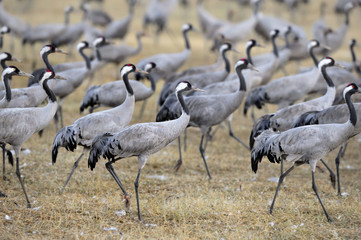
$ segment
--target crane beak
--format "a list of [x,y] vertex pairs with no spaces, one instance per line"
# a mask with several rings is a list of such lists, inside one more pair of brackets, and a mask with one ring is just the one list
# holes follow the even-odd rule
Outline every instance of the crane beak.
[[331,48],[330,47],[326,45],[320,44],[320,47],[323,48],[327,50],[331,50]]
[[251,64],[248,64],[247,68],[257,72],[258,72],[260,71]]
[[231,51],[241,54],[241,52],[234,48],[232,48]]
[[14,57],[13,58],[12,56],[11,61],[15,61],[21,63],[22,61]]
[[257,43],[256,44],[255,46],[263,48],[265,48],[265,46],[261,44]]
[[58,48],[57,49],[56,47],[55,52],[61,53],[67,55],[68,55],[70,54]]
[[346,67],[336,62],[335,62],[334,66],[344,69],[346,69]]
[[149,73],[145,71],[138,69],[136,69],[136,72],[142,73],[148,75]]
[[191,88],[191,90],[202,92],[204,92],[204,90],[197,88]]
[[55,75],[54,78],[55,79],[67,80],[67,79],[59,75]]
[[32,78],[35,77],[31,74],[29,74],[20,70],[18,75],[20,76],[29,77],[27,78]]

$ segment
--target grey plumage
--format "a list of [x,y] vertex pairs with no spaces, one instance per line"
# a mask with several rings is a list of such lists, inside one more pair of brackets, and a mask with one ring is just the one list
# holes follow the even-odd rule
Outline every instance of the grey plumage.
[[141,59],[136,65],[138,69],[143,69],[146,64],[150,62],[154,62],[161,71],[154,75],[154,78],[156,82],[161,78],[163,78],[172,73],[176,72],[188,59],[191,53],[191,47],[188,38],[188,32],[194,29],[191,24],[183,24],[182,29],[182,33],[184,38],[185,44],[185,48],[182,52],[174,53],[163,53],[154,55]]
[[84,19],[85,19],[89,21],[93,24],[96,25],[105,26],[109,24],[112,20],[112,17],[106,12],[102,10],[98,9],[92,9],[89,4],[85,2],[86,3],[82,3],[80,8],[83,12],[84,14]]
[[260,134],[257,138],[251,154],[252,171],[257,172],[258,164],[262,160],[263,156],[267,156],[270,162],[279,162],[286,161],[292,163],[292,166],[285,172],[281,174],[272,204],[270,208],[270,213],[272,213],[274,204],[278,193],[279,188],[286,176],[296,167],[305,163],[310,165],[312,173],[312,187],[320,202],[328,221],[332,222],[319,196],[315,182],[314,174],[317,161],[322,158],[338,146],[346,141],[353,133],[357,119],[356,112],[350,99],[352,94],[360,92],[356,84],[349,84],[344,91],[345,100],[349,109],[349,120],[342,124],[325,124],[299,127],[290,129],[284,132],[274,132],[271,130],[267,130]]
[[128,79],[128,74],[136,71],[136,67],[131,64],[125,64],[121,70],[121,74],[127,90],[127,95],[125,101],[120,105],[114,108],[90,114],[82,117],[75,121],[72,125],[62,128],[56,135],[54,139],[52,151],[52,162],[55,164],[58,153],[58,148],[63,147],[70,151],[74,151],[77,147],[79,145],[83,146],[83,152],[74,164],[73,169],[68,178],[64,186],[62,187],[61,192],[63,191],[79,163],[84,154],[87,153],[91,145],[93,139],[98,135],[105,132],[115,133],[119,131],[123,128],[128,125],[132,118],[135,102],[134,93]]
[[[204,137],[207,136],[212,126],[219,124],[229,117],[240,105],[244,96],[246,89],[244,78],[241,72],[244,69],[250,67],[246,59],[240,59],[235,63],[235,68],[239,76],[240,87],[237,91],[229,94],[192,96],[185,97],[185,101],[190,110],[190,117],[189,126],[193,127],[197,127],[201,129],[202,135],[199,149],[209,177],[211,177],[204,154],[205,154],[205,150],[203,144]],[[157,114],[156,121],[165,121],[171,119],[180,115],[180,107],[178,103],[174,101],[174,95],[170,95],[162,106]],[[181,158],[176,166],[181,165],[182,161]]]
[[50,89],[47,84],[48,79],[54,77],[54,73],[50,72],[43,72],[40,83],[49,97],[49,101],[47,105],[43,107],[33,108],[8,108],[0,109],[0,143],[12,145],[15,152],[16,160],[16,174],[21,184],[27,203],[27,207],[30,209],[31,205],[22,180],[19,167],[20,149],[24,142],[35,133],[45,128],[52,119],[56,111],[57,107],[56,97]]
[[176,92],[177,97],[182,107],[182,115],[175,120],[163,122],[151,122],[135,124],[128,127],[114,134],[110,134],[106,133],[95,138],[92,144],[88,161],[88,165],[92,171],[94,169],[99,158],[101,156],[110,160],[106,163],[106,167],[122,190],[126,199],[126,203],[129,203],[129,196],[122,185],[114,171],[112,164],[119,159],[133,156],[137,156],[139,163],[139,169],[135,184],[138,213],[138,219],[141,221],[138,190],[140,174],[150,155],[160,150],[166,146],[181,134],[188,125],[190,118],[187,106],[184,102],[182,95],[183,91],[191,90],[192,86],[186,82],[180,82],[177,87]]
[[[106,83],[102,85],[94,85],[88,88],[83,98],[80,108],[80,112],[82,112],[89,107],[89,111],[92,112],[95,108],[102,107],[115,107],[123,103],[127,95],[124,81],[117,81]],[[138,81],[134,80],[128,80],[134,92],[135,101],[141,101],[146,99],[150,97],[154,92],[156,88],[156,85],[153,78],[151,73],[156,67],[155,63],[150,62],[146,65],[144,70],[149,73],[147,76],[151,84],[150,88],[146,86],[142,83]]]
[[326,68],[333,66],[337,63],[330,57],[327,57],[320,61],[318,66],[319,70],[322,74],[327,84],[327,93],[321,97],[305,102],[303,102],[280,109],[276,112],[267,116],[269,117],[260,117],[264,120],[260,121],[256,121],[252,129],[250,139],[250,147],[252,150],[252,143],[254,138],[263,130],[268,128],[279,131],[283,131],[287,130],[291,128],[293,123],[298,116],[303,113],[308,111],[317,110],[321,110],[331,106],[335,98],[336,90],[332,80],[326,71]]

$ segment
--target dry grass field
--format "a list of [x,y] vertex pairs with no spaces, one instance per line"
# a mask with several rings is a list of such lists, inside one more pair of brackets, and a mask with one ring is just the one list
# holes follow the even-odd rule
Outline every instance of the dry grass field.
[[[279,176],[280,165],[270,163],[265,157],[256,175],[251,170],[250,153],[228,135],[228,129],[223,125],[209,144],[207,150],[208,163],[213,179],[208,179],[198,148],[201,135],[199,129],[188,129],[188,150],[183,154],[184,164],[176,174],[173,169],[178,157],[178,148],[175,142],[151,156],[142,173],[139,190],[143,222],[138,222],[134,186],[138,168],[137,158],[124,159],[114,164],[114,168],[131,196],[130,210],[126,212],[122,193],[104,166],[105,161],[101,160],[93,172],[88,169],[87,160],[83,159],[63,194],[59,196],[59,190],[64,183],[75,161],[81,152],[81,147],[73,153],[61,148],[56,165],[51,165],[51,150],[56,127],[51,123],[45,130],[42,138],[35,134],[22,146],[31,150],[30,154],[22,154],[20,163],[24,182],[33,207],[26,209],[26,202],[20,185],[15,173],[15,168],[7,164],[6,175],[10,181],[0,180],[0,189],[9,196],[0,200],[0,239],[122,239],[212,239],[359,239],[361,235],[361,194],[359,142],[357,137],[350,141],[347,151],[340,164],[343,196],[338,196],[330,183],[327,171],[317,171],[316,180],[321,197],[334,223],[329,224],[311,186],[311,173],[308,165],[301,166],[288,177],[280,190],[273,215],[268,212],[277,184],[273,179]],[[153,37],[145,38],[143,52],[127,61],[134,64],[143,57],[156,53],[181,51],[184,45],[180,33],[181,25],[186,21],[198,26],[194,0],[190,0],[192,7],[186,10],[178,6],[169,20],[169,24],[172,34],[163,33],[155,44]],[[4,8],[34,25],[45,22],[63,22],[63,7],[79,2],[72,0],[55,1],[33,0],[31,5],[25,6],[27,0],[3,0]],[[200,33],[189,33],[193,53],[182,69],[193,66],[209,64],[215,61],[215,54],[207,52],[211,43],[206,41]],[[219,18],[226,18],[227,11],[234,10],[234,22],[250,17],[250,7],[242,8],[232,0],[209,0],[204,3],[206,9]],[[354,37],[361,43],[361,11],[359,7],[351,13],[351,24],[343,47],[331,56],[337,60],[351,61],[347,41]],[[302,5],[293,16],[296,23],[304,27],[310,39],[312,26],[319,16],[319,1],[310,1],[308,5]],[[70,124],[80,117],[79,106],[88,83],[86,82],[64,102],[65,125]],[[157,93],[149,99],[143,119],[138,118],[141,103],[137,103],[132,123],[155,121],[157,98],[163,82],[157,84]],[[233,117],[234,131],[243,141],[247,141],[253,123],[250,117],[244,117],[239,110]],[[131,30],[125,41],[128,45],[135,45],[135,32],[141,29],[142,18],[147,0],[142,0],[136,7]],[[125,16],[127,9],[124,0],[106,0],[102,7],[115,19]],[[277,5],[275,1],[267,0],[263,9],[263,13],[290,19],[290,12],[282,5]],[[113,65],[108,65],[95,75],[94,85],[114,80],[116,71]],[[326,20],[335,28],[342,24],[344,17],[333,13],[332,9],[334,1],[328,1]],[[27,48],[28,60],[16,65],[25,71],[31,72],[31,49]],[[48,58],[54,64],[66,61],[65,56],[53,54]],[[15,51],[12,55],[23,58],[19,40],[15,38]],[[243,43],[237,47],[243,54],[233,54],[232,61],[245,56]],[[335,151],[329,154],[325,160],[334,168]],[[285,67],[290,74],[297,70],[297,63],[290,63]],[[13,86],[26,86],[24,79],[13,78]],[[41,44],[35,44],[38,67],[42,66],[39,55]],[[264,49],[255,49],[255,54],[272,50],[270,44]],[[79,21],[81,17],[79,12],[71,16],[71,22]],[[10,38],[5,37],[4,51],[10,48]],[[303,61],[300,66],[310,66],[311,61]],[[256,116],[262,116],[266,111],[256,111]],[[79,56],[73,56],[69,61],[79,60]],[[270,105],[267,111],[271,112],[276,109]],[[357,54],[361,55],[360,48],[356,48]],[[249,37],[260,38],[255,34]],[[281,72],[275,77],[282,76]]]

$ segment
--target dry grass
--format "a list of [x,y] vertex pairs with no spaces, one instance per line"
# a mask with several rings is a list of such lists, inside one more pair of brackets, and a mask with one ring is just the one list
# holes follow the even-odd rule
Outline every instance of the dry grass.
[[[144,222],[138,223],[134,189],[134,182],[137,172],[137,158],[125,159],[113,165],[132,197],[130,210],[124,217],[116,214],[125,210],[122,193],[101,163],[93,172],[88,170],[86,159],[81,162],[63,195],[57,194],[81,150],[72,153],[61,150],[56,164],[51,166],[51,149],[55,130],[52,122],[45,130],[42,138],[35,134],[23,146],[32,150],[30,155],[22,155],[21,161],[24,180],[33,208],[27,209],[22,190],[14,173],[15,169],[8,166],[6,173],[11,182],[0,180],[2,189],[9,197],[0,199],[0,239],[120,239],[120,231],[126,239],[257,239],[261,238],[284,239],[355,239],[361,236],[361,184],[357,179],[360,175],[358,148],[358,139],[351,141],[344,159],[341,163],[342,191],[347,192],[347,196],[339,197],[331,186],[328,174],[318,171],[316,176],[320,194],[330,215],[334,220],[333,224],[328,223],[311,187],[311,174],[308,166],[301,166],[287,178],[281,190],[272,216],[267,212],[277,185],[268,178],[279,175],[279,166],[269,163],[265,158],[256,176],[250,169],[250,153],[228,136],[226,127],[222,127],[214,137],[207,150],[208,160],[213,179],[208,180],[198,149],[200,134],[199,129],[188,129],[188,149],[184,154],[184,164],[178,173],[174,173],[173,168],[178,157],[177,144],[172,144],[152,156],[144,169],[140,182],[140,203]],[[156,46],[151,38],[145,40],[145,47],[140,55],[128,60],[134,63],[144,56],[164,51],[174,52],[183,49],[183,43],[178,32],[182,23],[188,21],[198,25],[195,9],[185,11],[179,7],[170,20],[170,27],[174,34],[173,39],[164,33]],[[34,0],[33,6],[22,14],[14,7],[25,3],[18,1],[4,0],[4,5],[10,11],[34,23],[62,21],[63,7],[73,1],[54,1]],[[193,55],[186,66],[206,64],[214,62],[214,56],[205,52],[209,45],[199,34],[190,33]],[[206,8],[218,17],[224,17],[227,10],[232,9],[237,11],[236,19],[245,19],[249,14],[249,9],[240,9],[234,2],[213,0],[206,3]],[[65,101],[65,123],[70,124],[79,117],[78,108],[86,88],[85,84]],[[298,12],[294,19],[302,25],[311,37],[311,25],[318,17],[318,0],[301,8],[302,16]],[[247,142],[252,123],[250,119],[244,117],[238,112],[234,117],[234,132]],[[361,36],[358,24],[361,20],[360,8],[351,13],[351,28],[345,39],[357,38],[360,42]],[[157,95],[150,99],[146,113],[141,120],[136,117],[141,106],[137,102],[134,122],[155,120],[155,106]],[[126,9],[120,6],[125,1],[107,0],[104,7],[115,18],[125,15]],[[131,32],[126,42],[133,44],[134,34],[141,25],[141,17],[144,11],[144,4],[137,8]],[[116,71],[112,65],[98,73],[94,84],[113,80]],[[265,12],[290,19],[284,7],[276,7],[267,0]],[[333,56],[336,60],[350,60],[347,43]],[[326,17],[335,26],[339,26],[344,17],[331,14]],[[54,63],[66,61],[63,56],[51,56],[50,60]],[[23,70],[31,71],[29,60],[20,64]],[[19,40],[16,40],[15,56],[21,57]],[[331,166],[336,153],[332,152],[326,157]],[[286,66],[290,72],[295,72],[295,63]],[[14,84],[23,86],[25,82],[14,80]],[[256,51],[270,51],[269,47]],[[35,48],[39,50],[41,45],[36,43]],[[81,17],[76,14],[71,21]],[[305,62],[301,64],[307,66],[311,62]],[[106,231],[113,226],[117,229]],[[269,107],[269,111],[274,111],[274,107]],[[11,220],[4,219],[7,214]],[[256,112],[260,116],[265,112]],[[7,40],[5,48],[9,46]]]

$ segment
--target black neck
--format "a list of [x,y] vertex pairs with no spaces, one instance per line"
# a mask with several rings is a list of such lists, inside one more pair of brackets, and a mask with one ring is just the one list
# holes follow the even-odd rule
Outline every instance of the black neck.
[[239,91],[244,91],[248,90],[246,88],[246,83],[244,77],[242,73],[242,70],[245,68],[241,67],[237,67],[236,70],[236,72],[238,76],[240,83]]
[[66,11],[65,14],[65,20],[64,24],[67,26],[69,23],[69,17],[70,11]]
[[185,43],[185,45],[186,49],[190,50],[190,45],[187,33],[188,33],[189,30],[185,30],[184,32],[183,30],[183,35]]
[[354,48],[355,44],[351,44],[350,47],[351,54],[352,58],[352,62],[355,63],[356,63],[356,55],[354,51]]
[[48,84],[48,80],[50,79],[45,79],[47,80],[44,80],[43,84],[43,88],[48,96],[51,102],[55,102],[57,101],[56,98],[55,94],[53,92],[49,87]]
[[346,11],[345,12],[345,24],[348,25],[349,25],[349,12],[351,11],[348,10]]
[[10,77],[6,74],[3,79],[3,82],[5,87],[6,101],[10,102],[11,100],[11,90],[9,82],[10,79],[11,81],[11,77]]
[[276,36],[272,36],[272,40],[273,50],[274,55],[278,58],[279,57],[278,52],[277,46],[276,43]]
[[3,45],[3,35],[0,35],[0,49],[2,49]]
[[311,47],[309,51],[309,53],[316,67],[317,67],[319,62],[318,61],[315,55],[314,56],[314,52],[313,52],[315,47]]
[[345,98],[346,103],[349,109],[350,117],[350,119],[349,119],[352,125],[355,126],[357,121],[357,117],[355,109],[353,104],[351,100],[351,93],[346,93]]
[[5,64],[6,60],[7,59],[2,59],[0,62],[1,67],[4,69],[7,67],[6,62]]
[[248,46],[246,50],[247,58],[248,62],[253,65],[253,62],[251,56],[251,50],[253,46],[254,45],[249,45],[251,46]]
[[128,76],[129,72],[127,73],[125,73],[122,78],[123,78],[123,80],[125,84],[127,91],[129,94],[129,95],[133,95],[134,93],[132,88],[129,82]]
[[97,59],[100,61],[102,60],[100,52],[98,48],[96,50]]
[[328,86],[329,87],[334,87],[334,84],[332,80],[327,73],[326,70],[327,67],[325,66],[324,65],[321,69],[322,74],[324,78],[325,79]]
[[91,62],[89,58],[83,51],[85,49],[80,49],[79,54],[80,52],[80,54],[83,58],[85,61],[87,69],[90,70],[91,68]]
[[51,71],[51,72],[55,72],[53,68],[48,59],[48,57],[49,53],[46,53],[42,55],[43,62],[45,63],[47,69]]
[[230,70],[230,63],[226,55],[226,52],[229,50],[225,50],[223,51],[222,52],[222,56],[225,63],[225,69],[229,74]]
[[156,84],[152,75],[151,72],[148,74],[148,79],[150,80],[151,84],[151,88],[153,92],[154,92],[156,88]]
[[288,48],[290,48],[289,35],[291,33],[288,32],[286,33],[285,34],[285,40],[286,48],[290,49]]
[[189,115],[189,111],[188,107],[185,103],[184,99],[183,98],[182,91],[178,92],[177,93],[177,98],[181,105],[183,111],[188,115]]

